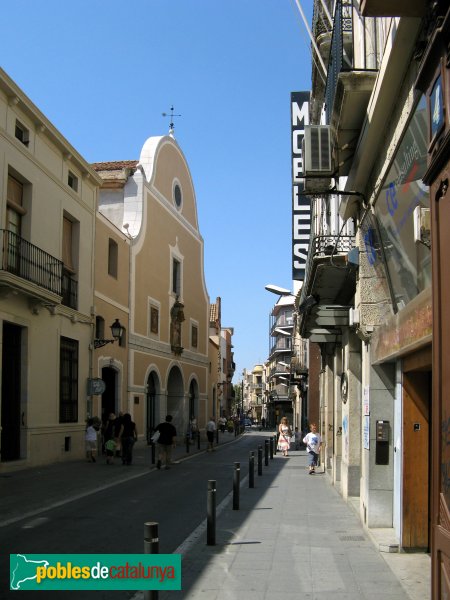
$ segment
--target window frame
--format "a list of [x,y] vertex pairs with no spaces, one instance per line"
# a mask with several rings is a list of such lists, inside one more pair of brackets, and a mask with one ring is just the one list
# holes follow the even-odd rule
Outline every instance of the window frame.
[[[79,405],[79,380],[79,341],[62,336],[60,338],[60,356],[59,377],[60,381],[59,400],[59,423],[74,423],[78,422]],[[67,414],[66,418],[62,417]]]

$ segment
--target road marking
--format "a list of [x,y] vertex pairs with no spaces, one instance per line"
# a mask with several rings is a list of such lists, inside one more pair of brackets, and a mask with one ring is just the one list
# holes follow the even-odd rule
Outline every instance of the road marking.
[[22,529],[30,529],[36,527],[37,527],[50,520],[48,517],[38,517],[22,526]]

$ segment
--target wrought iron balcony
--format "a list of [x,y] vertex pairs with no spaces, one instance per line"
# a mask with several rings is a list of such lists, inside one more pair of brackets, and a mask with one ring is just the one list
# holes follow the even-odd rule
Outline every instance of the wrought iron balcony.
[[[353,6],[352,0],[337,0],[334,17],[325,93],[326,121],[332,128],[336,147],[341,150],[335,158],[340,167],[339,175],[348,175],[357,139],[365,117],[368,103],[375,81],[380,62],[380,50],[377,45],[377,21],[359,17]],[[362,19],[360,24],[356,19]]]
[[76,309],[78,305],[78,282],[73,278],[70,275],[67,271],[64,271],[62,275],[62,304],[71,308]]
[[49,254],[11,231],[5,230],[0,230],[2,236],[1,255],[1,271],[9,273],[19,278],[32,283],[58,296],[62,296],[62,273],[63,265],[62,261]]
[[0,283],[7,287],[19,289],[31,297],[55,304],[60,302],[64,305],[77,309],[78,283],[64,269],[63,262],[13,232],[6,230],[0,230],[1,237],[0,260]]
[[[304,283],[299,301],[300,323],[300,333],[302,337],[310,337],[313,331],[320,335],[318,339],[331,337],[335,340],[336,335],[340,335],[341,328],[345,323],[345,319],[336,312],[351,304],[356,288],[356,266],[348,261],[349,252],[355,247],[355,236],[316,236],[311,240],[308,256]],[[329,325],[329,315],[334,325]],[[313,299],[312,303],[307,301]]]

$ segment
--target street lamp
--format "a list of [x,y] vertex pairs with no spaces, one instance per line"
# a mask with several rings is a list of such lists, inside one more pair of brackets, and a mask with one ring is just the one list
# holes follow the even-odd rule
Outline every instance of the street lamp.
[[123,334],[124,328],[117,317],[114,322],[110,327],[113,339],[103,339],[95,338],[93,341],[94,345],[94,349],[97,349],[106,345],[109,343],[113,343],[120,340]]
[[280,296],[287,296],[292,295],[292,291],[273,284],[269,284],[265,286],[265,289],[270,292]]

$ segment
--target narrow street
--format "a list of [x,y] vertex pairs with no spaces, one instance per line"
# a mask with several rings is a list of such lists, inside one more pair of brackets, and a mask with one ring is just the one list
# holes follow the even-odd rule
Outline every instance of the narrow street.
[[[247,474],[249,451],[255,450],[268,436],[258,432],[250,432],[229,444],[218,446],[216,452],[199,454],[172,466],[171,470],[152,470],[141,476],[74,500],[57,507],[23,519],[1,528],[2,545],[8,553],[143,553],[143,526],[146,521],[155,521],[159,523],[160,553],[172,553],[206,517],[206,496],[208,479],[217,480],[217,505],[232,489],[234,462],[241,462],[241,480]],[[125,468],[119,463],[108,467],[102,461],[95,465],[83,464],[73,465],[75,474],[79,475],[83,469],[100,469],[109,469],[111,480],[116,475],[122,475]],[[111,597],[111,592],[98,592],[83,592],[83,598],[102,598]],[[130,598],[135,592],[114,592],[114,598]],[[4,561],[2,579],[8,582],[9,561]],[[66,598],[66,592],[52,592],[52,599]],[[31,498],[23,497],[21,501],[25,514]],[[12,597],[12,591],[1,597]],[[34,592],[28,592],[27,597],[33,597]],[[76,592],[71,592],[71,597],[75,598]]]

